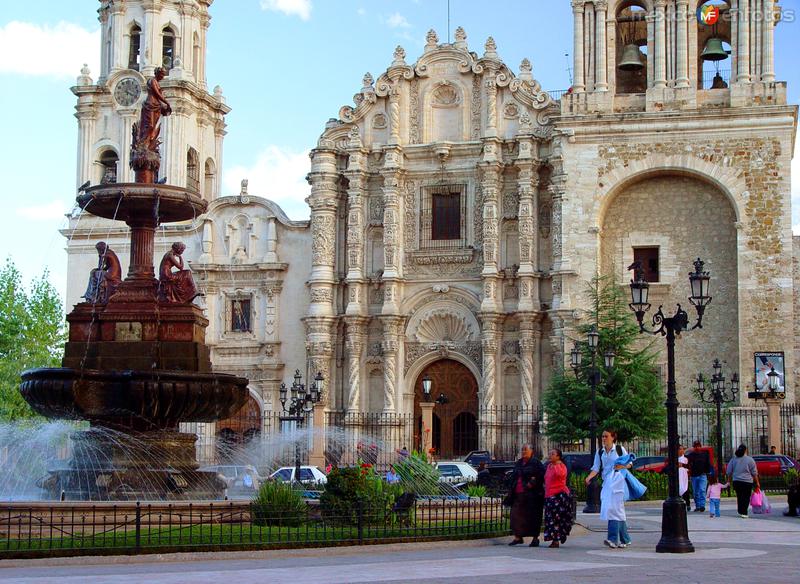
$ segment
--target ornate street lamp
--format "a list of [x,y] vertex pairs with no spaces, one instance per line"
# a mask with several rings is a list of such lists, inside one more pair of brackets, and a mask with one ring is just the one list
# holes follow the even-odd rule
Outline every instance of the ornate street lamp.
[[423,395],[424,401],[430,401],[431,392],[432,386],[432,380],[426,375],[422,378],[422,383]]
[[[590,433],[590,449],[593,457],[597,450],[597,422],[596,399],[596,389],[600,379],[600,371],[596,368],[595,359],[599,345],[600,335],[595,326],[592,326],[587,335],[586,343],[591,356],[591,363],[590,368],[587,372],[587,379],[591,388],[591,409],[589,429]],[[600,513],[600,488],[596,477],[587,487],[587,501],[583,513]],[[576,378],[579,378],[579,373],[582,361],[582,352],[576,340],[570,354],[570,364],[575,373]],[[604,363],[609,372],[614,364],[615,353],[609,349],[604,354]]]
[[[321,401],[325,383],[322,375],[319,371],[308,390],[302,381],[302,377],[298,369],[294,375],[291,387],[287,388],[285,383],[281,383],[279,390],[279,397],[284,415],[279,418],[281,422],[294,422],[298,429],[303,425],[308,415],[312,411],[315,404]],[[301,466],[299,441],[295,441],[295,481],[299,482]]]
[[[662,507],[662,536],[656,547],[656,552],[667,553],[689,553],[695,550],[689,538],[685,503],[678,494],[678,470],[677,463],[678,435],[677,412],[679,403],[677,399],[675,376],[675,338],[688,328],[688,315],[678,303],[676,313],[670,317],[664,316],[661,305],[651,319],[654,330],[646,330],[643,319],[650,306],[648,302],[649,285],[644,279],[644,271],[640,262],[635,262],[628,268],[634,270],[634,278],[630,281],[631,300],[630,307],[635,314],[640,327],[640,331],[665,336],[667,343],[667,398],[665,404],[667,411],[668,453],[668,497]],[[695,272],[689,274],[691,293],[689,300],[695,307],[698,319],[691,329],[702,328],[702,320],[705,309],[712,299],[708,294],[710,279],[709,273],[703,270],[704,262],[698,258],[694,263]]]
[[702,373],[698,373],[696,380],[697,384],[697,393],[703,403],[716,404],[716,435],[717,457],[717,477],[722,477],[723,449],[721,411],[722,404],[736,402],[739,389],[739,378],[737,372],[732,375],[730,385],[726,385],[726,379],[722,372],[722,365],[718,359],[714,359],[713,366],[714,372],[711,379],[710,387],[706,395],[706,381]]

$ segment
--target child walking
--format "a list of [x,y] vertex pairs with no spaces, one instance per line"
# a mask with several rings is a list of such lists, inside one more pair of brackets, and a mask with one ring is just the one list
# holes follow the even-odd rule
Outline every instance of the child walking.
[[729,486],[728,483],[719,483],[717,477],[716,473],[711,473],[709,476],[709,484],[707,490],[706,497],[710,503],[710,513],[709,517],[720,517],[720,507],[721,491]]

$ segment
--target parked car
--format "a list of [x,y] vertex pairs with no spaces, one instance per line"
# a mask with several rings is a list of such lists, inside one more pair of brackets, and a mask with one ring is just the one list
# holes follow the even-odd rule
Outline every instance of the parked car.
[[[311,466],[305,465],[300,467],[300,473],[299,482],[303,484],[323,484],[327,483],[327,476],[316,466]],[[284,482],[295,482],[295,474],[296,468],[287,466],[278,469],[269,475],[269,479]]]
[[663,456],[645,456],[634,459],[632,470],[643,472],[654,472],[658,473],[665,472],[666,466],[666,458]]
[[469,453],[463,460],[474,468],[477,469],[481,463],[486,463],[487,469],[492,477],[500,479],[505,476],[508,471],[512,470],[515,464],[515,460],[506,461],[493,458],[488,450],[477,450]]
[[788,456],[779,454],[771,455],[753,455],[759,475],[764,476],[780,476],[790,469],[795,469],[800,471],[800,464],[795,460]]
[[257,491],[264,479],[260,476],[255,467],[248,465],[211,465],[199,469],[203,471],[217,472],[223,478],[227,484],[228,495],[245,494],[252,494]]
[[562,455],[562,459],[568,470],[568,472],[573,473],[587,474],[590,472],[593,462],[593,453],[564,452]]
[[477,480],[477,472],[469,463],[461,461],[449,461],[441,462],[434,464],[439,471],[440,475],[439,481],[451,484],[460,484]]

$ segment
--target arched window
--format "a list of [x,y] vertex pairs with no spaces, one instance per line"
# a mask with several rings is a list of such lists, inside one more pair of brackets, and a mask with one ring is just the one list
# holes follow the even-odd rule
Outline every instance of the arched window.
[[647,51],[648,41],[646,11],[643,4],[639,1],[622,3],[616,17],[617,36],[616,51],[616,93],[644,93],[647,88]]
[[205,163],[204,189],[203,193],[206,200],[210,200],[214,198],[216,185],[216,167],[212,158],[208,158]]
[[200,192],[199,158],[198,152],[194,148],[190,147],[187,153],[187,188],[194,190],[196,192]]
[[720,89],[727,88],[730,80],[731,66],[731,26],[730,7],[725,3],[718,0],[708,0],[699,4],[698,10],[697,29],[698,89]]
[[193,49],[192,68],[196,81],[200,82],[200,44],[199,35],[195,32],[193,36]]
[[116,152],[111,149],[106,149],[101,153],[97,162],[100,164],[100,172],[99,183],[104,184],[117,183],[117,178],[118,164],[119,158]]
[[140,66],[140,53],[141,29],[138,25],[134,24],[130,30],[129,56],[128,63],[128,68],[139,71]]
[[175,32],[171,27],[167,26],[162,31],[162,60],[161,65],[168,71],[172,68],[175,56]]

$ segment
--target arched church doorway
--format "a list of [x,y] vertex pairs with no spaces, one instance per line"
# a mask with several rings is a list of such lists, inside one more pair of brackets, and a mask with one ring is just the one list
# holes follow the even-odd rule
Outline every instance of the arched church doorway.
[[216,439],[218,456],[221,460],[228,458],[235,449],[248,444],[261,434],[262,420],[261,411],[258,403],[251,394],[246,403],[235,413],[227,418],[216,423]]
[[464,365],[452,359],[442,359],[429,364],[419,375],[415,383],[414,411],[418,430],[417,435],[421,436],[422,424],[420,403],[423,399],[422,379],[428,376],[432,382],[431,397],[433,401],[443,395],[442,403],[436,403],[433,413],[432,443],[438,459],[446,459],[465,455],[478,447],[478,383],[471,371]]

